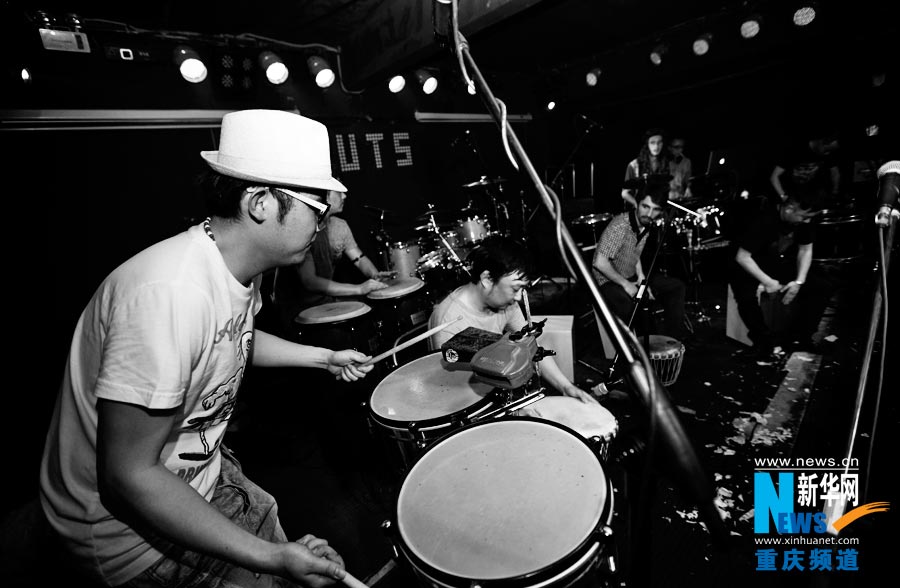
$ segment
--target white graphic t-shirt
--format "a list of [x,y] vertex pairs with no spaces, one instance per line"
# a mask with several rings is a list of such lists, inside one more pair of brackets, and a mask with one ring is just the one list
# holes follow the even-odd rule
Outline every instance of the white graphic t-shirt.
[[157,409],[179,408],[177,426],[172,429],[160,456],[164,464],[210,501],[221,468],[219,446],[232,413],[252,343],[254,316],[261,306],[258,280],[246,288],[232,276],[215,244],[199,225],[143,250],[113,271],[99,287],[83,312],[75,330],[63,380],[45,446],[40,475],[42,505],[49,520],[87,571],[112,586],[130,580],[162,556],[131,528],[113,517],[99,501],[96,473],[97,401],[102,398]]

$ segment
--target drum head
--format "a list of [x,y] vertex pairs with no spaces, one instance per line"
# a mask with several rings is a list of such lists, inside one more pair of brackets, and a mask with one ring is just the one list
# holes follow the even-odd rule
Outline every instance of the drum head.
[[598,403],[586,403],[574,398],[566,396],[548,396],[520,410],[520,414],[544,419],[552,421],[570,428],[586,439],[593,437],[598,437],[605,440],[612,440],[618,432],[618,423],[614,416],[604,407]]
[[374,414],[390,421],[406,422],[421,421],[444,417],[463,410],[481,401],[493,390],[492,386],[476,380],[473,372],[469,370],[449,370],[443,367],[441,352],[436,352],[407,363],[385,377],[374,389],[369,404]]
[[296,318],[296,322],[304,324],[312,324],[329,323],[341,321],[363,315],[371,311],[371,307],[359,301],[339,301],[324,304],[308,308],[300,312]]
[[668,356],[679,355],[683,344],[674,338],[662,335],[649,335],[649,346],[648,355],[651,357]]
[[411,468],[398,494],[397,519],[399,533],[412,553],[432,568],[457,577],[474,580],[497,580],[530,574],[544,569],[570,554],[586,541],[601,521],[608,501],[608,484],[602,466],[588,445],[580,438],[553,424],[526,419],[502,419],[477,424],[457,431],[436,442]]
[[367,294],[367,298],[374,299],[387,299],[400,297],[420,289],[424,286],[424,282],[417,278],[402,278],[388,281],[388,287],[378,290],[372,291]]

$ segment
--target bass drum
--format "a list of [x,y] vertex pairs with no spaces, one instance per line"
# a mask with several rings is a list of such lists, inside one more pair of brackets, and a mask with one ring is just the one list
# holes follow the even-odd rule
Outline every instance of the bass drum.
[[607,551],[613,510],[613,489],[597,455],[580,435],[565,426],[529,417],[510,417],[471,424],[448,435],[431,445],[407,474],[398,494],[393,537],[397,550],[426,586],[469,588],[473,586],[554,587],[596,586],[600,557]]

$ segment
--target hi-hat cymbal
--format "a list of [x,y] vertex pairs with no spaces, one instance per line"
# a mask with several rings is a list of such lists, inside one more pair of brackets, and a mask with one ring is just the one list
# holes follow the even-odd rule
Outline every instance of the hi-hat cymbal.
[[474,188],[487,186],[501,183],[507,181],[505,178],[489,178],[486,176],[481,176],[478,180],[465,184],[463,184],[462,188]]
[[369,205],[362,205],[363,208],[367,210],[378,214],[379,215],[395,215],[399,214],[393,211]]
[[629,189],[638,188],[642,188],[647,185],[651,185],[655,186],[667,184],[672,180],[673,176],[668,174],[651,174],[646,176],[625,181],[622,186]]

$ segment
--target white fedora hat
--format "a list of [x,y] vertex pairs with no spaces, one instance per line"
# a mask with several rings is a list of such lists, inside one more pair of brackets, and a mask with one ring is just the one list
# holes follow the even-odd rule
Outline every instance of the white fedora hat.
[[225,175],[241,179],[269,184],[314,188],[346,192],[346,187],[332,176],[328,131],[322,123],[293,113],[277,110],[252,109],[227,113],[222,120],[219,147],[218,151],[201,151],[201,156],[214,170]]

